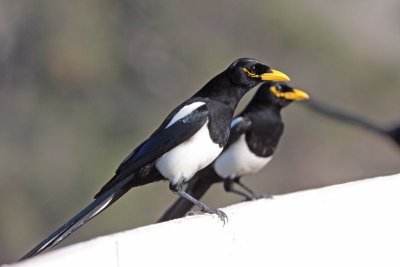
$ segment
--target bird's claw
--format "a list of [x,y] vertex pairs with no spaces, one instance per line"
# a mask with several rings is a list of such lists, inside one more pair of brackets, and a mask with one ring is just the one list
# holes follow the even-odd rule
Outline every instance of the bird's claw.
[[218,209],[217,209],[215,213],[223,223],[224,226],[228,221],[228,216],[222,211]]
[[190,216],[199,215],[207,213],[212,214],[216,214],[219,218],[224,224],[225,225],[228,221],[228,216],[222,211],[218,209],[214,209],[206,210],[202,209],[204,210],[192,210],[186,213],[186,216]]

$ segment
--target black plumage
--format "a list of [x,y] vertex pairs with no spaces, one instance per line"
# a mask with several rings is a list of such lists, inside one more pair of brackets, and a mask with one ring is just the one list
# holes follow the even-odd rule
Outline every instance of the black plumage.
[[[205,205],[182,190],[182,183],[192,178],[193,174],[213,161],[222,150],[223,146],[227,143],[230,130],[230,123],[235,109],[242,96],[253,87],[264,81],[275,80],[290,80],[286,75],[274,70],[257,60],[247,58],[243,58],[235,61],[224,71],[211,80],[193,96],[172,111],[157,130],[145,141],[136,148],[120,165],[112,179],[104,185],[95,196],[95,200],[77,215],[29,252],[22,259],[28,258],[38,254],[44,250],[54,246],[86,222],[98,214],[117,200],[131,188],[160,180],[170,180],[170,188],[173,192],[197,205],[207,212],[216,213],[220,218],[225,220],[226,216],[222,211],[213,209]],[[182,164],[181,159],[187,160]],[[192,148],[197,148],[194,152]]]
[[[224,148],[224,150],[216,160],[206,168],[200,170],[190,182],[186,190],[190,194],[198,199],[202,197],[213,183],[224,182],[224,186],[226,190],[243,196],[247,199],[252,199],[258,197],[251,189],[241,183],[240,178],[242,176],[257,172],[261,168],[268,163],[276,148],[283,132],[284,126],[280,113],[281,109],[294,100],[308,99],[308,95],[298,89],[294,89],[283,83],[279,83],[267,82],[260,87],[253,98],[242,112],[232,121],[231,132],[228,143]],[[164,221],[184,216],[194,205],[183,198],[179,198],[164,214],[159,221]],[[248,192],[239,191],[233,188],[233,184],[237,184]]]

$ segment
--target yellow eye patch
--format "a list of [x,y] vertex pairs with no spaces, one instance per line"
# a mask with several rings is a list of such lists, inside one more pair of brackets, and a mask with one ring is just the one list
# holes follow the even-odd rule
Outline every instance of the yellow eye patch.
[[242,69],[251,77],[253,78],[257,78],[260,76],[256,74],[249,71],[245,68]]
[[277,86],[272,86],[271,85],[270,90],[275,96],[279,98],[282,97],[283,93],[277,90],[276,87]]
[[290,81],[290,78],[285,74],[276,70],[271,69],[271,72],[269,73],[264,73],[260,75],[256,74],[251,72],[245,68],[242,69],[247,73],[249,77],[254,78],[261,78],[261,80],[268,81]]

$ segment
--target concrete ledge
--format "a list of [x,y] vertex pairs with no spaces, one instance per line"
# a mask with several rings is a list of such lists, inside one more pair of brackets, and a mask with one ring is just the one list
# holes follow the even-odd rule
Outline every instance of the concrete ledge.
[[400,174],[338,185],[279,196],[269,199],[237,204],[223,209],[229,217],[229,222],[224,226],[216,216],[208,215],[199,215],[139,228],[98,238],[56,250],[10,266],[20,267],[31,266],[120,266],[202,266],[214,266],[219,265],[228,266],[247,266],[251,264],[274,266],[400,266]]

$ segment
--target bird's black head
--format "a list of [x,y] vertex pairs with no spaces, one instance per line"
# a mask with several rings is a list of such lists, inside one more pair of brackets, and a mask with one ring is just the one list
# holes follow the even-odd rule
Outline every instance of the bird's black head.
[[254,59],[246,58],[241,58],[236,60],[230,65],[226,71],[229,79],[232,83],[249,89],[255,86],[264,81],[290,81],[289,77],[285,74],[276,70],[271,69],[270,67],[259,61]]
[[287,106],[290,103],[295,100],[304,100],[309,98],[308,94],[303,91],[291,87],[287,84],[282,82],[266,82],[265,84],[261,85],[256,94],[254,98],[261,104],[268,105],[274,105],[280,108]]
[[257,60],[248,58],[242,58],[236,60],[224,71],[212,79],[199,91],[193,97],[203,97],[213,99],[224,103],[230,106],[233,111],[244,94],[257,85],[265,81],[290,81],[289,77],[283,73],[272,69],[268,66]]

